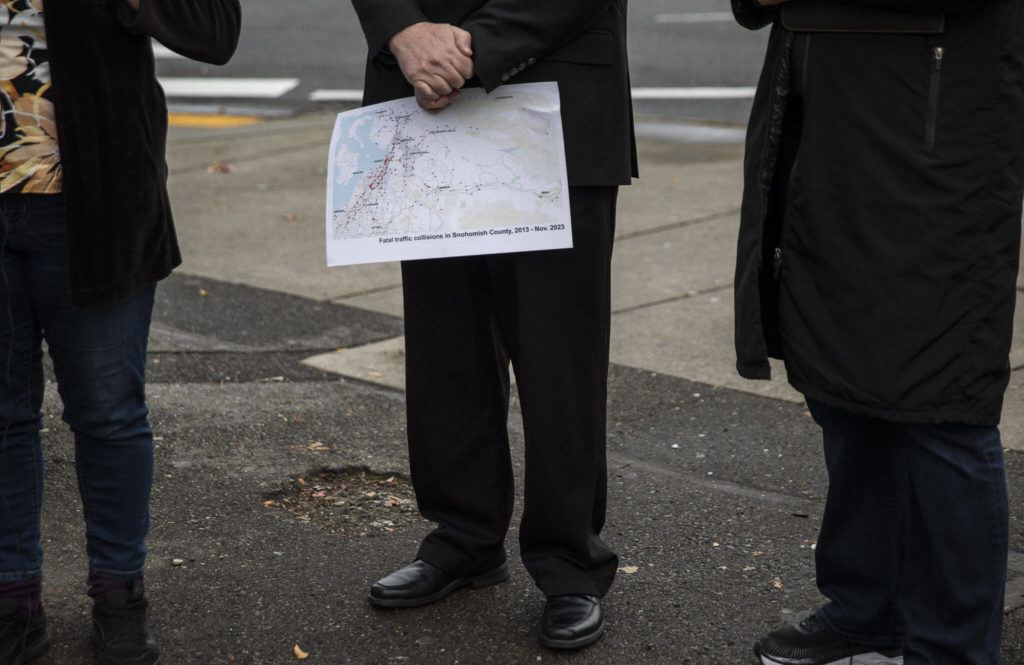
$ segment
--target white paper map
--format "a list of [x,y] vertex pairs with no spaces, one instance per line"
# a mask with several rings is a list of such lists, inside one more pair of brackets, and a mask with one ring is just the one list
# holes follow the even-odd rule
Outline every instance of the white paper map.
[[326,238],[328,266],[400,260],[572,247],[568,189],[557,83],[532,83],[502,86],[488,96],[481,89],[466,89],[448,108],[432,113],[420,109],[412,97],[339,114],[334,127],[328,164]]

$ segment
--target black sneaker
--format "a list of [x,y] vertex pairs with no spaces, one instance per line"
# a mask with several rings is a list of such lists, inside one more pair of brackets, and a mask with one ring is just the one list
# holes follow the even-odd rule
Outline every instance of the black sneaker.
[[900,646],[883,648],[852,643],[831,634],[820,622],[816,614],[812,614],[796,625],[775,631],[759,639],[754,646],[754,651],[764,665],[830,665],[834,663],[844,665],[903,665],[902,652]]
[[37,615],[29,616],[19,611],[18,601],[13,598],[0,598],[0,665],[21,665],[34,659],[48,650],[51,641],[44,614],[41,610]]
[[147,613],[148,602],[145,598],[143,580],[134,580],[130,586],[107,592],[102,602],[94,603],[92,637],[95,650],[94,665],[155,665],[160,661],[158,648],[148,628]]

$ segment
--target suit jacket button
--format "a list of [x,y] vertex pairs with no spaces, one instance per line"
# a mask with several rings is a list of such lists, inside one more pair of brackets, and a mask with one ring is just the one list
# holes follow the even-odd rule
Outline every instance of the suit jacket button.
[[506,82],[510,79],[510,74],[508,73],[502,73],[501,78],[502,82]]
[[532,65],[536,63],[536,58],[531,57],[531,58],[528,59],[527,62],[528,65]]

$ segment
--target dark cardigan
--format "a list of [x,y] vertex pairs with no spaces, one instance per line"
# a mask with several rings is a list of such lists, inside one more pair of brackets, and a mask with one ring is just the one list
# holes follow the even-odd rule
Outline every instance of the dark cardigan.
[[67,213],[70,285],[74,307],[88,307],[116,301],[169,274],[181,261],[166,190],[167,170],[165,160],[167,113],[163,92],[156,80],[150,37],[183,55],[215,64],[224,64],[234,52],[240,29],[240,6],[237,0],[141,0],[138,14],[122,0],[48,0],[44,10]]

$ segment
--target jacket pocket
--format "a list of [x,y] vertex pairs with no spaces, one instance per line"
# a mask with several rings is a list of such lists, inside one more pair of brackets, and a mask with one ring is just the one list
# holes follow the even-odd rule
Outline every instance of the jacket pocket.
[[942,67],[945,52],[943,45],[932,45],[930,51],[930,69],[927,92],[924,138],[924,149],[927,154],[933,153],[935,148],[938,118],[939,94],[940,96]]

